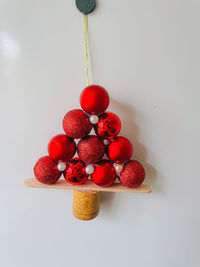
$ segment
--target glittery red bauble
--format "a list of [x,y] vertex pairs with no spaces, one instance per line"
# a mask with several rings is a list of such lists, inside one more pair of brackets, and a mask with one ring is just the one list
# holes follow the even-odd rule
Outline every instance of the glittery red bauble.
[[72,183],[70,184],[76,185],[84,183],[87,179],[89,175],[85,172],[85,168],[86,164],[81,160],[77,157],[69,161],[66,169],[64,172],[64,176],[67,182]]
[[120,181],[124,186],[132,188],[135,188],[141,185],[143,182],[145,178],[145,171],[142,165],[142,164],[135,160],[130,160],[130,161],[126,163],[123,170],[120,174]]
[[68,136],[75,139],[81,138],[89,134],[92,128],[92,126],[87,115],[81,110],[79,109],[75,109],[70,111],[65,115],[65,116],[63,120],[63,128],[67,136]]
[[118,116],[111,112],[105,112],[99,116],[99,120],[98,122],[94,127],[96,134],[102,138],[107,139],[111,139],[118,135],[120,131],[121,127],[121,123],[119,118],[118,117]]
[[96,85],[90,85],[83,90],[80,97],[80,102],[82,109],[86,112],[90,114],[97,115],[103,113],[107,108],[109,104],[109,96],[107,92],[103,87]]
[[75,153],[76,149],[76,145],[73,139],[69,137],[64,134],[61,134],[56,136],[51,139],[48,145],[48,151],[51,158],[57,162],[60,161],[67,161],[71,159]]
[[132,145],[128,139],[124,137],[120,136],[114,138],[114,140],[109,143],[107,147],[107,155],[110,160],[114,162],[121,163],[123,163],[127,161],[131,158],[133,151]]
[[114,168],[112,164],[107,160],[103,160],[99,162],[98,161],[98,165],[96,165],[94,171],[91,176],[93,182],[99,186],[103,187],[107,187],[113,184],[116,178],[116,173]]
[[83,138],[79,141],[77,149],[77,152],[81,160],[82,160],[87,163],[95,163],[101,159],[105,153],[105,147],[103,143],[97,136],[91,135]]
[[54,184],[60,177],[62,173],[57,168],[57,164],[48,156],[43,156],[45,157],[41,157],[37,162],[34,167],[34,173],[37,180],[45,184]]

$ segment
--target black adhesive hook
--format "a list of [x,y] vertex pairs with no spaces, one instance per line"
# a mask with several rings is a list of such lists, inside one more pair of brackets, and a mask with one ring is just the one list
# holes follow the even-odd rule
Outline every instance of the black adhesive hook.
[[95,9],[96,5],[96,1],[94,0],[76,0],[76,6],[80,12],[84,14],[88,14],[90,13]]

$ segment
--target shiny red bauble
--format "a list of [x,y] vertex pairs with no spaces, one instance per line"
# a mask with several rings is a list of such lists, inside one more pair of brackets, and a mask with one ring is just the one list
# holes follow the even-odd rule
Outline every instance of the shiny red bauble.
[[131,158],[133,151],[132,145],[128,139],[124,137],[120,136],[119,136],[115,138],[110,142],[107,147],[107,155],[110,160],[117,163],[123,163],[127,161]]
[[94,171],[91,176],[93,182],[97,185],[102,187],[106,187],[111,186],[114,182],[116,178],[116,173],[114,168],[112,164],[107,160],[103,160],[99,162],[98,163],[95,167]]
[[126,163],[124,167],[122,172],[120,174],[120,183],[126,187],[135,188],[141,185],[143,182],[145,178],[145,171],[142,165],[142,164],[135,160],[130,160],[130,161]]
[[62,161],[67,161],[71,159],[75,153],[76,149],[76,145],[73,139],[64,134],[61,134],[56,136],[51,139],[48,145],[48,151],[51,158],[57,162]]
[[63,128],[67,136],[68,136],[75,139],[81,138],[89,134],[92,128],[92,126],[87,115],[81,110],[79,109],[75,109],[70,111],[65,115],[65,116],[63,120]]
[[98,85],[90,85],[83,90],[80,96],[80,104],[83,110],[88,113],[93,115],[97,115],[103,113],[107,108],[109,104],[109,96],[106,90],[102,87]]
[[87,179],[89,175],[85,172],[85,168],[86,164],[81,160],[77,157],[75,158],[74,158],[70,161],[69,161],[66,169],[64,172],[64,176],[67,182],[68,182],[74,185],[78,185],[84,183]]
[[105,153],[105,146],[102,141],[101,139],[96,136],[92,135],[90,135],[81,139],[78,144],[77,149],[78,157],[79,155],[80,159],[87,163],[95,163],[101,159]]
[[115,137],[119,134],[121,127],[121,122],[117,115],[111,112],[105,112],[99,116],[99,120],[97,124],[95,124],[94,128],[97,135],[104,139],[111,139]]
[[45,157],[41,157],[37,162],[34,167],[34,173],[37,180],[42,183],[47,184],[54,184],[60,177],[62,173],[57,168],[57,164],[48,156],[43,156]]

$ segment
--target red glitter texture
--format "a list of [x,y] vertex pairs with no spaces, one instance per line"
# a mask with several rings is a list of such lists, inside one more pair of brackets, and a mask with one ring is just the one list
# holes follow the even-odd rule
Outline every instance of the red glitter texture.
[[91,135],[83,138],[79,141],[77,149],[77,152],[81,160],[82,160],[87,163],[95,163],[101,159],[105,153],[105,147],[103,143],[97,136]]
[[83,184],[87,179],[89,175],[85,172],[85,168],[86,164],[81,160],[77,157],[68,162],[68,165],[65,171],[64,172],[64,176],[67,182],[72,183],[70,184],[76,185]]
[[92,128],[92,126],[87,115],[81,110],[79,109],[75,109],[70,111],[65,115],[65,116],[63,120],[63,128],[67,136],[68,136],[75,139],[81,138],[89,134]]
[[37,162],[34,167],[34,173],[37,180],[42,183],[47,184],[53,184],[57,182],[57,181],[60,177],[62,173],[57,168],[57,164],[48,156],[43,156],[45,157],[41,157]]
[[62,161],[67,161],[71,159],[75,153],[76,151],[76,145],[73,139],[69,137],[64,134],[61,134],[56,136],[51,139],[48,145],[48,151],[51,158],[57,162]]
[[114,140],[109,143],[107,147],[107,155],[110,160],[117,163],[123,163],[127,161],[131,158],[133,151],[132,145],[128,139],[124,137],[120,136],[114,138]]
[[99,162],[98,163],[95,167],[94,171],[91,176],[92,179],[94,183],[98,185],[98,186],[105,187],[111,186],[114,182],[116,178],[116,173],[114,168],[111,163],[107,160],[103,160]]
[[90,114],[97,115],[103,113],[107,108],[109,104],[109,96],[106,90],[102,87],[98,85],[90,85],[83,90],[80,96],[80,102],[82,109],[86,112]]
[[107,139],[111,139],[115,137],[119,134],[121,127],[121,123],[119,118],[118,117],[118,116],[111,112],[108,112],[104,113],[99,116],[99,120],[97,124],[94,127],[96,134],[102,138]]
[[126,163],[123,170],[120,174],[120,183],[125,186],[131,188],[135,188],[141,185],[143,182],[145,178],[145,171],[142,165],[142,164],[135,160],[130,160],[130,161]]

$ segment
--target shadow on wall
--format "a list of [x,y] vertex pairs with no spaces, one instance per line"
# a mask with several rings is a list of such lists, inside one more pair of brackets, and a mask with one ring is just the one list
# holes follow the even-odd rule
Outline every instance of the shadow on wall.
[[[122,127],[121,131],[119,135],[121,135],[128,138],[132,144],[133,146],[133,154],[132,158],[137,160],[142,163],[145,169],[146,173],[145,183],[150,184],[155,192],[159,192],[160,191],[156,184],[157,173],[154,167],[150,165],[147,161],[147,154],[148,152],[144,145],[140,143],[140,133],[139,128],[134,122],[135,111],[133,107],[122,103],[117,101],[112,98],[111,99],[111,104],[114,109],[119,111],[119,113],[123,115],[120,117],[122,125]],[[102,200],[102,208],[105,204],[106,208],[107,209],[111,209],[112,205],[112,201],[114,200],[115,194],[116,193],[109,193],[103,192],[103,194],[101,194]]]

